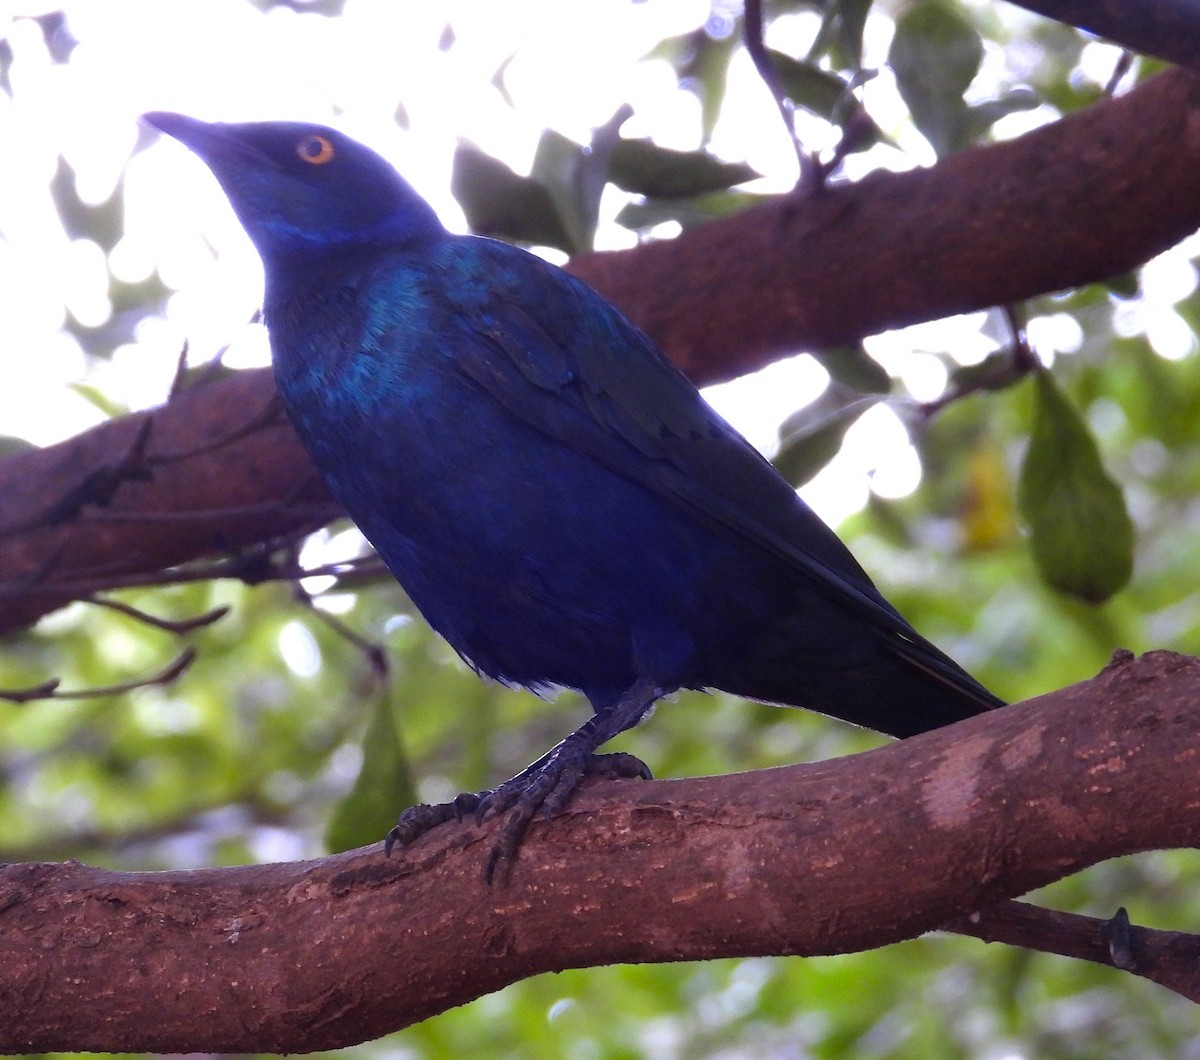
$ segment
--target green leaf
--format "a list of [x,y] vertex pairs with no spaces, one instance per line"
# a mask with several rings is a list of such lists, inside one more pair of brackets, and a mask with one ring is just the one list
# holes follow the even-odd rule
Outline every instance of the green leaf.
[[1037,94],[1028,89],[1019,88],[1004,93],[994,99],[985,101],[967,108],[961,132],[964,142],[972,142],[980,138],[1000,119],[1016,112],[1034,109],[1042,103]]
[[827,348],[813,352],[813,356],[830,374],[836,381],[860,393],[877,394],[888,394],[892,387],[892,380],[886,369],[859,344]]
[[794,104],[807,110],[813,114],[843,128],[854,124],[854,151],[864,150],[888,139],[849,90],[851,84],[839,74],[821,67],[811,60],[798,60],[778,51],[768,50],[771,60],[785,92]]
[[577,191],[584,154],[584,147],[553,129],[546,129],[539,140],[531,170],[531,177],[547,190],[567,234],[567,251],[572,254],[590,247],[591,233],[590,227],[582,216]]
[[646,59],[664,59],[674,66],[680,87],[690,91],[697,96],[701,104],[702,142],[707,143],[711,138],[726,94],[728,66],[731,58],[740,45],[740,34],[733,32],[714,37],[702,27],[683,35],[664,40],[647,54]]
[[620,129],[633,114],[633,107],[626,103],[619,106],[607,121],[594,129],[587,149],[582,151],[575,188],[573,194],[583,241],[580,249],[593,250],[599,221],[600,205],[604,190],[610,180],[613,155],[621,143]]
[[568,254],[591,250],[598,221],[600,199],[606,182],[610,157],[619,139],[617,132],[632,111],[623,105],[606,124],[594,130],[590,145],[586,148],[553,129],[546,130],[539,141],[531,170],[531,177],[547,190],[564,225],[569,241]]
[[507,88],[506,77],[508,70],[516,56],[515,52],[509,54],[497,68],[491,79],[491,84],[501,96],[505,103],[511,108],[516,109],[511,94]]
[[116,418],[128,412],[128,408],[113,400],[100,389],[90,384],[71,382],[66,386],[109,418]]
[[1140,293],[1140,273],[1135,270],[1110,276],[1102,282],[1103,286],[1116,297],[1125,300],[1136,298]]
[[866,18],[873,0],[829,0],[823,6],[822,23],[807,57],[812,60],[828,51],[835,66],[857,70],[862,67],[863,35]]
[[743,163],[724,162],[703,151],[683,152],[662,147],[647,139],[627,140],[618,141],[613,150],[610,162],[609,179],[623,190],[651,197],[674,199],[687,198],[725,189],[761,176],[753,168]]
[[1126,584],[1132,573],[1134,532],[1121,489],[1105,472],[1094,437],[1085,422],[1065,397],[1048,371],[1036,372],[1034,422],[1018,485],[1018,507],[1028,527],[1034,558],[1043,577],[1053,588],[1091,603],[1102,603]]
[[380,841],[395,822],[398,812],[417,801],[416,787],[406,755],[400,741],[389,695],[385,691],[376,698],[363,740],[363,759],[360,771],[351,791],[333,811],[326,832],[326,847],[332,852],[338,852]]
[[21,452],[31,449],[36,448],[32,443],[25,439],[17,436],[7,435],[0,435],[0,459]]
[[818,399],[787,418],[780,428],[781,445],[771,464],[795,487],[803,486],[838,453],[847,430],[864,412],[876,403],[876,397],[866,398],[834,381]]
[[798,60],[776,50],[768,50],[769,55],[785,92],[794,103],[825,119],[833,121],[839,104],[846,94],[847,82],[836,73],[820,67],[814,61]]
[[471,230],[477,234],[504,238],[524,243],[556,247],[570,253],[574,247],[550,192],[537,180],[519,175],[472,144],[460,141],[453,160],[451,190],[464,212]]
[[963,145],[969,114],[963,96],[979,69],[984,54],[980,34],[960,13],[940,2],[925,2],[910,8],[897,21],[889,59],[900,93],[911,113],[916,126],[940,156]]
[[650,199],[644,202],[628,204],[619,211],[615,219],[618,224],[635,231],[643,230],[668,221],[675,221],[685,228],[737,212],[761,201],[761,197],[739,191],[721,191],[685,199]]

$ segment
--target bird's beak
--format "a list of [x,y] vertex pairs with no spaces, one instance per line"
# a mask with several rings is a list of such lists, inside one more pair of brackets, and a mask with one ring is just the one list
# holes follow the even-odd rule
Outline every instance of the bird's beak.
[[169,135],[202,154],[204,145],[211,144],[221,138],[215,133],[216,127],[193,118],[170,112],[151,112],[143,115],[141,121]]
[[241,157],[258,157],[258,153],[246,143],[245,139],[234,131],[238,127],[216,123],[210,123],[172,112],[150,112],[142,115],[142,121],[181,142],[212,167],[225,160]]

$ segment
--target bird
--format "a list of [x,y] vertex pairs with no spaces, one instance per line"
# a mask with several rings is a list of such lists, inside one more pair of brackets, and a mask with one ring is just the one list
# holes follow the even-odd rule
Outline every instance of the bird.
[[886,599],[840,539],[639,329],[593,289],[541,257],[506,242],[448,231],[432,208],[384,158],[334,128],[299,122],[214,123],[156,111],[143,120],[189,147],[211,170],[264,263],[264,311],[277,387],[291,424],[332,491],[432,628],[480,675],[541,693],[565,687],[582,693],[593,711],[585,722],[512,779],[441,805],[410,807],[387,836],[386,852],[451,819],[504,817],[483,869],[487,881],[513,859],[532,820],[561,811],[586,775],[650,776],[633,754],[597,754],[598,747],[647,716],[660,699],[682,689],[719,690],[764,703],[801,707],[903,739],[1003,705],[1002,701],[912,627]]

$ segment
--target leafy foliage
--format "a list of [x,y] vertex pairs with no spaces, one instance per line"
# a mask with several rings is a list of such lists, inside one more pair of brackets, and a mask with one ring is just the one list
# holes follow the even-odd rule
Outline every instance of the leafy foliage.
[[940,157],[962,148],[982,137],[997,120],[1015,111],[1033,109],[1040,101],[1035,93],[1023,88],[1003,91],[991,98],[968,103],[967,95],[980,70],[984,55],[982,37],[958,7],[938,0],[928,0],[908,7],[896,22],[896,32],[888,59],[897,80],[897,86],[912,115],[913,121]]
[[591,248],[598,220],[599,198],[606,182],[643,197],[642,213],[626,213],[618,220],[633,227],[681,217],[700,202],[726,202],[723,213],[744,201],[737,198],[722,200],[713,196],[758,175],[746,164],[724,162],[704,152],[678,152],[646,140],[614,139],[615,128],[625,117],[620,113],[609,127],[599,130],[587,148],[550,129],[540,138],[531,175],[524,178],[470,144],[461,143],[455,157],[452,190],[462,206],[473,231],[531,245],[544,245],[573,254]]

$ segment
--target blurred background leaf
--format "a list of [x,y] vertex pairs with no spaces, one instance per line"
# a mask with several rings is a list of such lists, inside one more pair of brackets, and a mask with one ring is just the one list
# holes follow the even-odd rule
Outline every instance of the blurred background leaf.
[[1030,532],[1033,553],[1043,577],[1054,588],[1089,603],[1102,603],[1126,584],[1132,572],[1134,532],[1120,487],[1105,472],[1094,436],[1046,371],[1037,371],[1033,380],[1036,390],[1033,426],[1020,477],[1018,503]]

